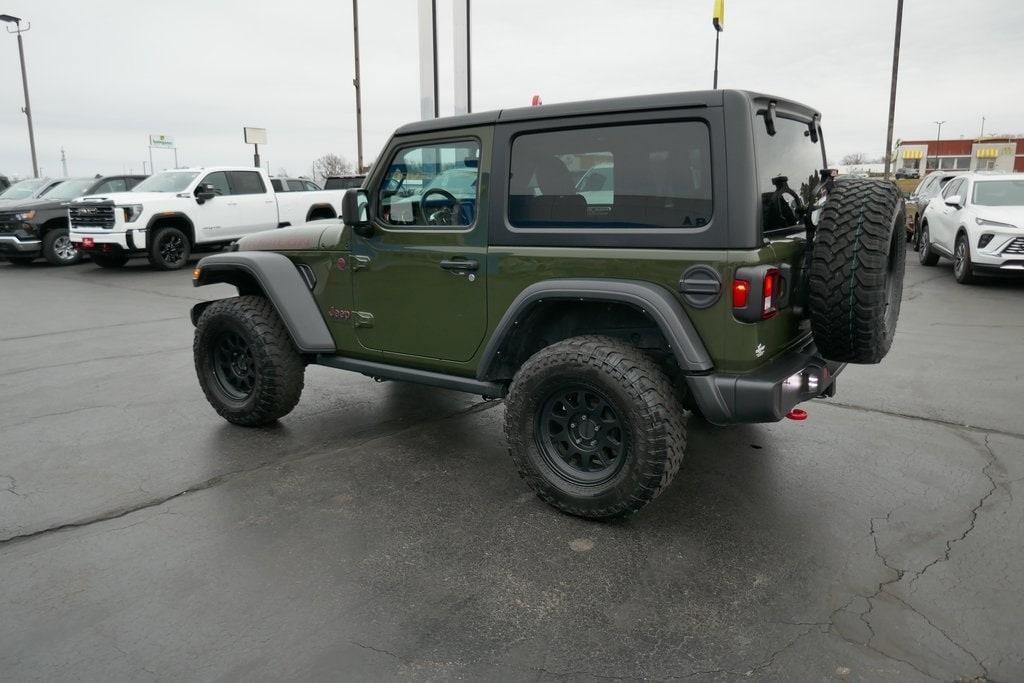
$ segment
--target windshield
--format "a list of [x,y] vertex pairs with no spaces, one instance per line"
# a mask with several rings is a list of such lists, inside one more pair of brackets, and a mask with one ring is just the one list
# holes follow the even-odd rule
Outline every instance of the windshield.
[[987,206],[1024,206],[1024,179],[1015,180],[996,180],[976,181],[974,185],[973,204]]
[[46,199],[57,200],[70,200],[82,196],[95,184],[96,180],[92,178],[84,179],[71,179],[63,182],[45,194]]
[[187,188],[191,181],[197,177],[198,172],[170,171],[155,174],[144,180],[134,187],[131,192],[179,192]]
[[18,182],[12,185],[0,195],[0,199],[9,199],[13,200],[29,198],[34,196],[35,192],[47,182],[45,179],[29,179]]

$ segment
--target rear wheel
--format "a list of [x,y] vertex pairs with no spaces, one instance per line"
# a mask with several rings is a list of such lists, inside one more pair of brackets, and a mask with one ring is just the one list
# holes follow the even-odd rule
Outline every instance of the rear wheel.
[[953,270],[956,281],[961,284],[973,284],[975,281],[971,260],[969,243],[966,235],[962,232],[957,238],[954,249]]
[[305,364],[282,321],[268,300],[259,296],[242,296],[215,302],[205,309],[197,324],[194,340],[194,362],[200,384],[209,402],[224,419],[243,426],[259,426],[271,423],[289,413],[298,402],[303,388]]
[[51,229],[46,234],[43,240],[43,255],[47,262],[53,265],[72,265],[81,261],[81,255],[69,238],[67,228]]
[[928,225],[925,221],[921,227],[920,244],[918,254],[919,263],[924,266],[931,267],[937,265],[939,258],[938,254],[932,249],[930,242],[930,234]]
[[191,252],[189,240],[183,231],[175,227],[165,227],[157,230],[154,235],[149,246],[148,253],[149,261],[152,266],[161,270],[172,270],[179,269],[186,265]]
[[854,363],[878,363],[886,356],[893,341],[901,303],[906,249],[903,234],[905,230],[905,205],[900,191],[892,182],[858,178],[837,180],[823,208],[812,248],[812,262],[808,280],[811,327],[819,351],[830,360]]
[[98,253],[90,255],[93,263],[100,267],[110,269],[114,269],[123,267],[129,259],[126,255],[118,254],[103,254]]
[[575,337],[546,347],[526,361],[515,376],[506,399],[505,433],[512,457],[522,477],[544,501],[569,514],[594,519],[609,519],[632,514],[647,505],[667,486],[679,468],[685,446],[684,410],[677,403],[671,382],[654,361],[638,349],[613,338],[597,336]]

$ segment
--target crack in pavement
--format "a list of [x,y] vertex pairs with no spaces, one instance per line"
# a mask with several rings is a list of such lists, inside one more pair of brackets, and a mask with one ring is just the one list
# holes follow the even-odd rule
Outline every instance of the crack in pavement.
[[173,317],[161,318],[149,320],[133,321],[97,326],[55,331],[42,333],[0,338],[0,342],[25,340],[69,334],[76,334],[89,331],[102,330],[140,325],[186,319],[184,315],[178,315]]
[[355,640],[350,639],[349,642],[354,645],[367,650],[386,655],[395,659],[404,664],[409,663],[406,659],[390,651],[371,646]]
[[831,406],[864,412],[880,414],[895,417],[947,426],[979,432],[1011,437],[1017,439],[1024,439],[1024,433],[1011,432],[996,428],[956,422],[939,418],[935,418],[869,407],[829,400],[819,405]]
[[[161,496],[136,504],[115,509],[79,520],[55,525],[34,531],[26,532],[0,539],[0,546],[26,541],[57,532],[87,527],[98,523],[122,518],[135,512],[158,507],[179,498],[210,489],[241,476],[272,466],[284,464],[278,460],[270,460],[254,466],[230,471],[205,480],[172,494]],[[483,412],[500,404],[501,400],[492,400],[479,403],[464,409],[413,425],[403,427],[350,444],[332,452],[339,453],[366,446],[381,439],[389,438],[430,425],[479,412]],[[287,464],[292,465],[323,453],[322,449],[314,445],[304,454],[288,461]]]
[[186,350],[192,351],[191,345],[187,347],[180,347],[133,353],[122,354],[110,356],[97,356],[61,363],[30,367],[3,373],[0,373],[0,378],[12,376],[25,373],[59,368],[71,366],[79,366],[90,363],[110,360],[114,360],[143,357],[152,355],[181,352]]
[[120,406],[112,405],[97,405],[95,406],[88,406],[80,407],[68,410],[29,416],[17,422],[4,425],[0,425],[5,429],[9,429],[31,423],[37,420],[46,418],[70,415],[75,413],[93,410],[118,408]]

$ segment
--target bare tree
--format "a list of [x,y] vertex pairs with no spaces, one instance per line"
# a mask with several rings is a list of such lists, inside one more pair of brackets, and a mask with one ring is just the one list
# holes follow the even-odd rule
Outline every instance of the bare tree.
[[332,153],[328,153],[320,157],[313,162],[312,169],[314,180],[322,184],[328,176],[344,175],[353,173],[353,167],[351,163],[343,157]]
[[869,163],[869,159],[867,153],[862,152],[848,154],[841,158],[841,165],[856,165]]
[[290,175],[285,167],[279,167],[277,171],[277,175],[280,177],[289,177],[289,174]]

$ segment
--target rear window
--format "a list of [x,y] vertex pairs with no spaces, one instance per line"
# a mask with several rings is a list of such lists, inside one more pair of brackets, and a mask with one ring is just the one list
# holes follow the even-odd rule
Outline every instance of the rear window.
[[712,217],[712,198],[709,131],[704,123],[693,121],[662,122],[521,134],[513,141],[510,165],[508,216],[511,226],[519,228],[696,228],[706,225]]
[[298,192],[305,191],[305,189],[301,180],[287,180],[287,186],[289,191],[294,191]]
[[758,185],[762,206],[762,232],[768,232],[804,226],[797,202],[786,190],[792,190],[806,208],[814,203],[820,182],[820,172],[825,166],[821,142],[812,142],[808,122],[790,119],[775,114],[775,135],[769,135],[763,115],[756,115],[754,123],[754,134]]

